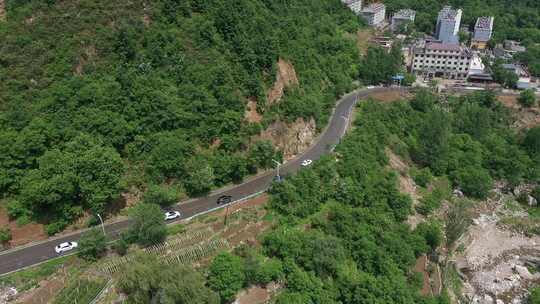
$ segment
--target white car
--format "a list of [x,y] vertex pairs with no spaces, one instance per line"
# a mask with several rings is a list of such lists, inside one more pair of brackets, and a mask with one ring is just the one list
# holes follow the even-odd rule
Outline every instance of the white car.
[[176,211],[169,211],[165,213],[165,220],[172,220],[180,217],[180,212]]
[[370,85],[365,88],[369,89],[373,89],[376,87],[372,85]]
[[55,247],[55,252],[59,254],[62,253],[72,250],[78,247],[78,243],[76,242],[63,242]]
[[301,165],[305,167],[311,165],[313,161],[310,159],[306,159],[302,161]]

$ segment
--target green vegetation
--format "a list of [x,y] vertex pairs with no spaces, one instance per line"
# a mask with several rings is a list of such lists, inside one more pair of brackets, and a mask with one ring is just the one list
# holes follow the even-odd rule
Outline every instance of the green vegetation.
[[156,204],[165,207],[170,206],[177,202],[179,197],[178,191],[174,187],[170,187],[162,185],[150,185],[145,193],[144,192],[143,201],[146,203]]
[[[369,84],[392,83],[392,77],[399,73],[403,74],[405,73],[404,66],[404,62],[400,44],[398,43],[392,46],[390,53],[381,47],[377,46],[372,46],[368,47],[366,55],[361,60],[359,76],[365,83]],[[404,84],[410,84],[415,81],[409,75]]]
[[9,227],[4,227],[0,228],[0,244],[4,245],[5,244],[9,242],[12,238],[12,236],[11,231]]
[[527,300],[527,303],[534,304],[540,304],[540,287],[536,287],[532,288],[529,296]]
[[225,252],[217,255],[213,260],[209,268],[209,276],[208,283],[211,288],[219,293],[222,303],[229,303],[234,299],[237,292],[244,286],[245,278],[245,272],[241,258],[235,255]]
[[0,277],[0,286],[12,286],[16,288],[18,292],[23,292],[37,286],[40,281],[48,277],[53,274],[59,269],[67,262],[74,258],[71,256],[65,256],[63,257],[55,258],[36,266],[23,270],[22,270]]
[[159,261],[157,257],[143,254],[139,256],[125,267],[120,278],[118,285],[128,296],[129,303],[173,303],[184,304],[188,303],[199,304],[215,304],[219,303],[219,296],[207,287],[206,288],[203,276],[194,270],[182,265],[167,265]]
[[105,287],[106,281],[102,279],[88,279],[78,278],[77,280],[69,282],[67,286],[63,288],[60,292],[55,298],[53,303],[58,304],[63,304],[74,303],[75,299],[77,304],[89,304],[98,294],[101,290]]
[[78,255],[82,258],[86,260],[95,261],[106,253],[107,247],[107,240],[101,229],[96,227],[89,230],[82,235],[79,241],[79,248]]
[[[0,24],[0,148],[0,194],[9,198],[9,216],[26,221],[33,220],[48,223],[47,232],[54,235],[87,211],[103,214],[107,206],[127,187],[136,186],[143,190],[149,184],[173,183],[190,195],[204,194],[213,188],[241,180],[247,175],[270,165],[269,158],[278,152],[266,142],[254,143],[250,148],[250,138],[275,119],[292,121],[299,117],[315,119],[319,128],[323,127],[338,96],[350,90],[358,72],[358,52],[353,34],[359,27],[359,20],[338,1],[317,1],[301,0],[294,3],[258,0],[173,1],[169,0],[120,2],[114,1],[69,1],[7,0],[7,21]],[[288,89],[279,103],[267,104],[266,93],[273,85],[279,57],[293,64],[300,84]],[[247,98],[253,98],[264,119],[262,123],[248,123],[244,118]]]
[[530,107],[535,106],[537,102],[535,93],[532,89],[528,89],[521,92],[519,98],[518,97],[518,102],[524,107]]
[[126,238],[128,242],[136,242],[143,246],[148,246],[162,242],[166,237],[167,233],[167,229],[164,221],[164,217],[163,213],[158,205],[145,203],[147,204],[138,204],[130,210],[129,215],[131,222],[130,227],[126,234]]

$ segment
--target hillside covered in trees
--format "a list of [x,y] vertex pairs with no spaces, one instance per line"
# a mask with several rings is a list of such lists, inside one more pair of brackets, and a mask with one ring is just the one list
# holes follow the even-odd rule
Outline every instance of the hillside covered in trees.
[[[201,0],[115,1],[92,0],[58,1],[6,0],[6,20],[0,24],[0,192],[6,199],[9,216],[22,220],[45,220],[49,234],[57,232],[86,211],[101,212],[127,187],[173,182],[180,191],[192,195],[204,193],[215,187],[242,180],[244,176],[271,165],[268,158],[280,156],[268,141],[250,142],[250,136],[257,134],[276,118],[291,121],[299,117],[314,118],[319,128],[323,126],[337,97],[348,90],[357,74],[358,53],[352,34],[359,28],[358,19],[338,1]],[[266,93],[274,82],[278,58],[292,62],[299,79],[299,85],[287,91],[281,101],[270,106],[266,102]],[[249,123],[244,119],[247,98],[255,99],[264,118],[261,123]]]

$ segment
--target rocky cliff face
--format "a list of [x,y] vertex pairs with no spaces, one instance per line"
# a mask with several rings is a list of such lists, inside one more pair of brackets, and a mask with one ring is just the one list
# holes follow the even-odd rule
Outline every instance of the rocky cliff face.
[[307,121],[302,118],[298,118],[295,122],[288,124],[281,121],[277,121],[271,124],[267,129],[263,131],[260,137],[263,139],[269,139],[278,149],[282,151],[285,159],[290,159],[307,149],[312,143],[316,135],[316,127],[315,120],[311,118]]

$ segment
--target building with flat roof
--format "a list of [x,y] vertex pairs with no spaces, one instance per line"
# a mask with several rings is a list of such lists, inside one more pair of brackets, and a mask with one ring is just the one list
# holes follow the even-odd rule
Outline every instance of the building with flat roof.
[[348,7],[357,15],[359,15],[361,10],[362,10],[362,0],[342,0],[342,4],[343,2]]
[[442,77],[450,79],[464,79],[468,76],[470,64],[473,56],[469,49],[461,47],[457,44],[447,44],[439,42],[432,42],[423,40],[419,40],[412,48],[412,57],[411,72],[428,77]]
[[493,31],[494,17],[480,17],[476,20],[473,36],[471,42],[471,47],[478,49],[485,49],[487,46],[487,42],[491,39]]
[[459,44],[459,39],[458,35],[462,14],[462,9],[454,9],[450,6],[446,6],[439,12],[436,27],[436,33],[437,39],[446,44]]
[[361,16],[366,20],[367,24],[371,26],[378,27],[382,26],[384,24],[386,9],[385,5],[381,3],[373,3],[368,6],[362,9],[360,13]]
[[414,22],[416,13],[414,10],[408,9],[401,9],[394,14],[391,19],[391,27],[392,31],[396,31],[397,30],[403,25],[407,26],[407,24]]

